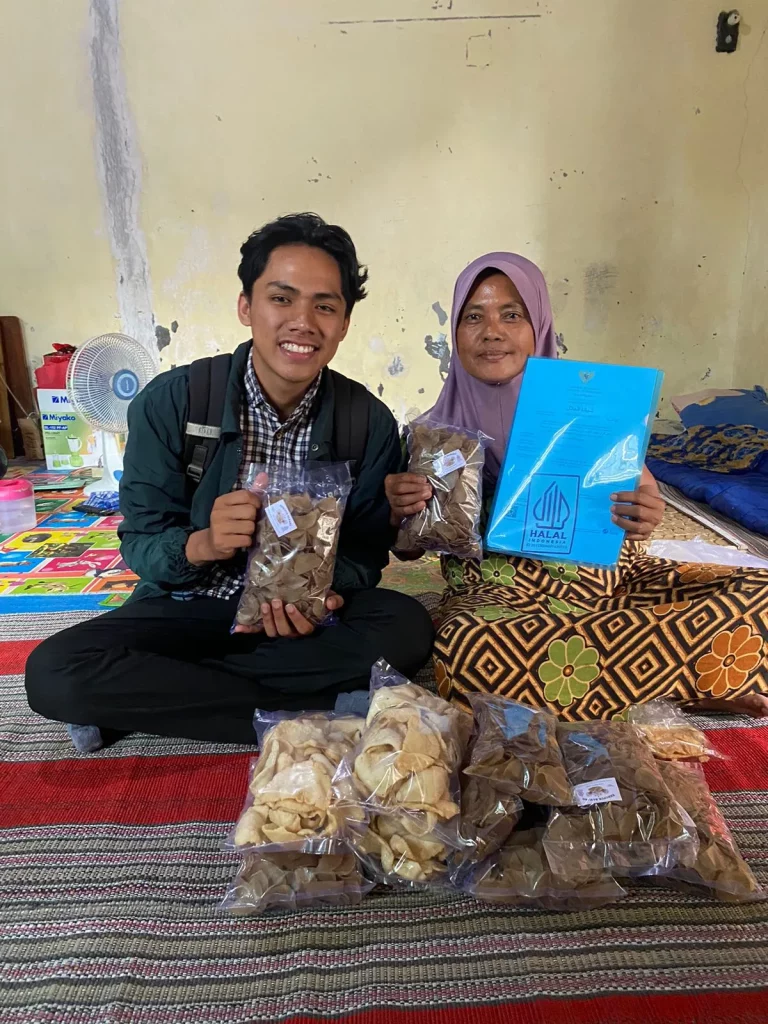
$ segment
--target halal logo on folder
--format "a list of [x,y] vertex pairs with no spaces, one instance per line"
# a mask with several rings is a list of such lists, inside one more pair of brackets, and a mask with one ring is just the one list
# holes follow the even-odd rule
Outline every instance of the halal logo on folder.
[[577,516],[580,480],[578,476],[537,474],[532,477],[528,495],[523,550],[528,552],[542,554],[569,554],[572,548]]
[[534,506],[534,518],[541,528],[552,530],[562,530],[571,515],[571,509],[558,484],[555,480],[547,488]]

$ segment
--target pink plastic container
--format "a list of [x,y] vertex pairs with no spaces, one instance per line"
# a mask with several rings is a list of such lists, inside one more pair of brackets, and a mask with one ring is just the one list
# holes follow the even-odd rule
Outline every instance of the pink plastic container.
[[36,525],[36,518],[33,486],[25,479],[11,479],[9,480],[0,480],[0,534],[7,535],[34,529]]

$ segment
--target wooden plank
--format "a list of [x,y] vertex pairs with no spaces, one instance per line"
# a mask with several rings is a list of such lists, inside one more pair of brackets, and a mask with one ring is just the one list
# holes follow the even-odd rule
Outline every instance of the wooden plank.
[[35,411],[37,407],[29,370],[22,326],[20,319],[14,316],[0,316],[0,336],[4,358],[6,379],[9,387],[24,409],[15,408],[16,417],[21,417]]
[[[9,402],[10,397],[6,387],[0,380],[0,445],[5,451],[9,459],[15,457],[16,453],[13,438],[12,425]],[[0,373],[5,378],[5,370],[2,346],[0,344]]]

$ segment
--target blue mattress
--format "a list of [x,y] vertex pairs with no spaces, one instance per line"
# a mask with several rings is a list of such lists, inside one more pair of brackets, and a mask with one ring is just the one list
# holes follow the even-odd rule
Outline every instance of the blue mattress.
[[677,488],[692,500],[708,504],[711,508],[749,529],[764,536],[768,536],[768,460],[764,458],[756,470],[740,473],[717,473],[695,467],[669,463],[656,458],[648,457],[647,466],[656,479]]

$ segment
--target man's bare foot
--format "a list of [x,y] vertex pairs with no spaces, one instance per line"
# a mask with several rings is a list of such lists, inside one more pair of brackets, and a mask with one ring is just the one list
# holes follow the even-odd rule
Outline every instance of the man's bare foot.
[[686,709],[691,711],[710,710],[725,712],[733,714],[743,714],[756,718],[768,717],[768,696],[755,693],[749,693],[730,699],[719,699],[709,698],[691,702],[686,705]]

